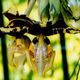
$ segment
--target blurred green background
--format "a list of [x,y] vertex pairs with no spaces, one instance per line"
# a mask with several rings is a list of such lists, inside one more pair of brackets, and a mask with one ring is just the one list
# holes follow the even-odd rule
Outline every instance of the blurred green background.
[[[57,35],[49,36],[48,37],[51,42],[51,44],[53,47],[53,48],[55,51],[56,52],[55,57],[53,64],[53,66],[47,73],[46,71],[46,75],[45,77],[41,77],[35,76],[33,72],[31,70],[27,63],[27,62],[21,67],[23,68],[17,68],[19,67],[15,68],[14,66],[10,66],[9,64],[9,76],[10,80],[63,80],[63,75],[64,77],[63,70],[62,57],[61,48],[60,41],[60,37],[58,33]],[[66,32],[65,36],[65,40],[66,46],[67,56],[68,68],[69,76],[71,76],[71,75],[73,76],[69,79],[72,80],[76,80],[76,77],[79,67],[78,65],[76,68],[75,67],[78,61],[80,53],[80,34],[67,34]],[[20,14],[24,14],[27,7],[27,2],[29,1],[25,0],[3,0],[3,12],[7,11],[9,9],[11,13],[15,14],[17,10],[18,10]],[[29,16],[29,18],[33,19],[34,20],[39,20],[38,13],[38,4],[36,3],[33,8]],[[3,80],[4,79],[3,70],[2,55],[1,50],[1,46],[0,47],[0,80]],[[7,36],[7,42],[8,44],[10,40],[11,41],[13,38],[9,36]],[[25,34],[32,40],[34,37],[34,36],[29,34]],[[6,26],[8,23],[7,17],[6,19],[4,16],[4,21]],[[80,74],[79,72],[78,80],[80,80]],[[72,74],[74,70],[75,69],[75,71],[73,75],[72,75]],[[0,39],[0,43],[1,45],[1,40]],[[80,66],[80,61],[79,64]]]

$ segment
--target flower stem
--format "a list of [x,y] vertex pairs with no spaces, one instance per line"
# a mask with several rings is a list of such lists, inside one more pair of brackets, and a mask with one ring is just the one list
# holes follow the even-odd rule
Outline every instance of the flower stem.
[[25,12],[26,16],[29,16],[30,13],[36,1],[37,0],[30,0],[30,1],[27,8]]

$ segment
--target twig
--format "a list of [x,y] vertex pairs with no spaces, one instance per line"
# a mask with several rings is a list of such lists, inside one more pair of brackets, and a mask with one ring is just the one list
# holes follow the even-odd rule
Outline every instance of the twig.
[[30,13],[36,1],[37,0],[30,0],[29,4],[25,12],[26,16],[29,16]]

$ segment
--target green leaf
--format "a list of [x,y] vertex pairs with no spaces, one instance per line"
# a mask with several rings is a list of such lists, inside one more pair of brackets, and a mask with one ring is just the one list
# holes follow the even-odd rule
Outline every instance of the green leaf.
[[[61,11],[65,22],[68,26],[76,29],[80,29],[80,0],[61,0],[61,6],[62,4],[61,9]],[[67,1],[67,3],[65,4],[62,2]]]
[[26,1],[27,0],[19,0],[19,3],[22,3]]
[[51,22],[52,20],[54,24],[55,23],[60,13],[60,1],[58,0],[49,0],[49,4],[50,6],[49,10]]
[[42,22],[46,22],[45,23],[49,20],[53,22],[53,25],[58,19],[58,17],[60,13],[60,1],[58,0],[39,0],[39,15]]
[[48,21],[49,13],[49,4],[48,0],[39,0],[39,8],[38,6],[39,12],[39,16],[42,22],[44,22]]

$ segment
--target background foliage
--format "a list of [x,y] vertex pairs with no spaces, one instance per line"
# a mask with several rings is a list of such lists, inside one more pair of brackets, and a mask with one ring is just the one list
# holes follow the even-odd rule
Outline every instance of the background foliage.
[[[79,66],[76,67],[76,65],[77,65],[80,53],[80,34],[75,34],[77,35],[71,34],[65,34],[65,38],[66,46],[67,56],[68,66],[69,76],[71,76],[70,80],[76,80],[77,73],[79,68]],[[47,72],[45,77],[41,78],[42,77],[37,77],[40,80],[63,80],[63,70],[62,57],[61,48],[60,41],[60,37],[58,33],[57,35],[49,36],[48,37],[50,40],[54,50],[55,50],[56,53],[53,65],[53,67]],[[9,65],[9,70],[10,80],[36,80],[36,76],[33,73],[27,63],[20,68],[17,67],[16,69],[13,65],[13,67]],[[18,10],[20,14],[24,14],[25,11],[27,6],[28,1],[24,0],[3,0],[3,12],[9,9],[11,13],[12,12],[14,15],[16,12],[16,10]],[[37,9],[38,4],[36,3],[32,11],[31,12],[30,16],[29,16],[30,18],[35,20],[39,20]],[[4,79],[3,72],[2,54],[1,53],[1,46],[0,47],[0,80],[3,80]],[[11,41],[13,38],[9,36],[7,36],[7,42],[8,44],[10,40]],[[31,40],[35,37],[29,34],[26,34]],[[8,20],[4,17],[5,26],[6,25],[8,24]],[[79,72],[78,79],[80,79],[80,74]],[[75,70],[74,74],[72,74],[74,70],[75,68]],[[79,64],[80,66],[80,61]],[[1,40],[0,43],[1,44]]]

